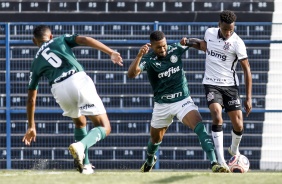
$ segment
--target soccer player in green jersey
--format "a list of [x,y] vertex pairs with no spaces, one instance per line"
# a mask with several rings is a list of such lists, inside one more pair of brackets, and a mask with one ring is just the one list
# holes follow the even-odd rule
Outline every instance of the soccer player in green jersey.
[[[173,121],[173,117],[175,116],[185,125],[191,128],[197,135],[203,149],[210,160],[213,173],[214,172],[227,172],[227,170],[218,163],[216,158],[212,141],[206,130],[197,107],[190,96],[188,85],[183,68],[181,57],[184,52],[188,50],[189,46],[200,50],[200,40],[196,39],[188,39],[184,38],[178,43],[167,45],[167,42],[164,33],[160,31],[155,31],[150,34],[150,42],[141,47],[135,59],[128,68],[128,78],[134,78],[143,71],[147,71],[148,78],[152,87],[154,94],[154,107],[152,115],[150,133],[150,139],[147,148],[147,159],[141,168],[141,172],[150,172],[157,160],[156,153],[162,141],[165,132]],[[152,51],[148,52],[151,47]]]
[[[71,48],[82,45],[91,47],[99,50],[109,55],[113,63],[122,66],[122,59],[120,54],[97,40],[90,37],[80,36],[76,34],[72,35],[67,34],[54,38],[49,27],[44,25],[38,25],[33,32],[33,43],[40,48],[35,56],[30,69],[30,79],[28,89],[28,96],[26,110],[27,110],[28,128],[22,140],[27,146],[36,140],[36,129],[34,117],[38,85],[40,77],[44,76],[48,78],[52,94],[63,111],[63,116],[71,117],[75,125],[74,136],[77,142],[70,145],[69,149],[74,159],[78,172],[85,174],[91,174],[94,172],[93,167],[90,163],[88,156],[88,148],[92,146],[98,141],[103,139],[111,133],[111,127],[103,103],[98,95],[94,84],[91,78],[84,72],[84,68],[77,60]],[[94,128],[87,132],[86,127],[86,117],[90,119],[94,124]]]

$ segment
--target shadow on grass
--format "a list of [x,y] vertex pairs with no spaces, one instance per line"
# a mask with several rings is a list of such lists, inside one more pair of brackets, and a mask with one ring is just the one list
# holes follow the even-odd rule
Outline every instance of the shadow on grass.
[[152,183],[170,183],[179,181],[189,179],[190,177],[190,179],[194,177],[195,176],[189,175],[183,175],[179,176],[173,176],[166,178],[158,180],[153,181]]

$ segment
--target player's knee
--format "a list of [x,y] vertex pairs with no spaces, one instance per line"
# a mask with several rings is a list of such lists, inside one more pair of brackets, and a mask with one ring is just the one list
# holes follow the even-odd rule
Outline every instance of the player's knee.
[[210,109],[211,115],[212,115],[213,123],[216,124],[222,124],[223,121],[222,116],[221,110],[217,109]]
[[213,124],[216,125],[222,125],[223,121],[223,120],[221,116],[214,116],[213,119]]
[[234,123],[232,123],[233,125],[233,130],[235,130],[237,132],[242,132],[244,128],[243,123],[243,121],[239,120]]
[[219,114],[214,113],[213,115],[212,113],[212,118],[214,126],[215,125],[221,125],[223,122],[222,116]]

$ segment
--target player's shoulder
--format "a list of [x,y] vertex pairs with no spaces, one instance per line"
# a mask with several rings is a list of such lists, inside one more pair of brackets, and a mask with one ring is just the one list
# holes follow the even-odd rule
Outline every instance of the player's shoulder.
[[243,41],[241,37],[235,32],[234,31],[233,35],[232,35],[235,40]]
[[179,43],[170,43],[172,44],[168,44],[168,48],[175,47],[179,46]]
[[143,56],[144,57],[151,57],[153,54],[154,56],[154,54],[153,50],[148,50],[150,51]]
[[219,28],[215,27],[211,27],[207,29],[206,32],[206,33],[211,34],[217,35],[219,30]]
[[67,34],[63,34],[57,37],[53,38],[54,41],[69,40],[73,40],[76,36],[77,38],[78,34],[71,34],[65,33]]
[[244,42],[240,36],[235,32],[234,32],[231,38],[232,38],[232,42],[239,44],[244,44]]
[[181,45],[179,42],[177,43],[173,43],[168,45],[167,48],[167,52],[168,54],[173,53],[175,53],[184,52],[182,51],[189,48],[186,46]]
[[142,59],[147,61],[151,60],[151,59],[156,57],[156,54],[152,51],[150,51],[142,57]]

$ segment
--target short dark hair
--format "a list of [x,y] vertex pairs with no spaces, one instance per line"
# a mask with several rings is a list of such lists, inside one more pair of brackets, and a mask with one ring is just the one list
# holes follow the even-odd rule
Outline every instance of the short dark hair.
[[46,32],[46,31],[50,31],[51,32],[50,28],[46,25],[38,25],[40,26],[36,26],[33,31],[33,36],[38,39],[41,39],[44,35]]
[[163,32],[161,31],[153,31],[150,35],[150,39],[151,43],[153,41],[158,41],[163,39],[164,37],[165,39],[165,36]]
[[220,15],[220,21],[222,22],[226,22],[224,23],[230,24],[236,21],[237,17],[236,17],[235,13],[229,10],[225,10],[221,12]]

